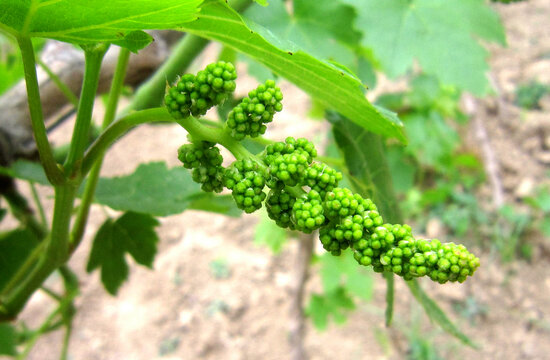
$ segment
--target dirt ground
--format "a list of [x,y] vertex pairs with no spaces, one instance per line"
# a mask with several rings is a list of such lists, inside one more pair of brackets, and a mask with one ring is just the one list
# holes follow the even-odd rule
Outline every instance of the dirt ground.
[[[70,358],[75,360],[148,359],[184,360],[193,359],[289,359],[290,298],[295,275],[298,241],[290,241],[278,256],[253,243],[256,216],[244,216],[238,219],[194,211],[161,219],[159,252],[152,271],[132,265],[130,279],[115,298],[105,294],[97,273],[88,276],[84,271],[91,239],[104,219],[104,211],[94,206],[84,242],[69,264],[81,277],[81,295],[76,299],[77,311],[70,347]],[[535,239],[534,255],[531,262],[520,261],[503,265],[492,252],[481,253],[482,266],[474,278],[461,285],[449,284],[440,287],[427,280],[420,281],[422,285],[468,335],[481,346],[475,350],[462,345],[427,320],[401,280],[396,281],[395,327],[389,330],[384,327],[385,282],[376,274],[373,301],[359,305],[343,326],[331,324],[325,332],[317,332],[308,321],[304,346],[311,359],[401,359],[406,357],[409,346],[411,322],[433,344],[444,359],[550,359],[550,296],[549,239]],[[532,111],[521,110],[513,105],[513,94],[518,85],[534,79],[550,85],[550,1],[533,0],[510,6],[496,6],[507,28],[508,48],[491,46],[491,75],[499,94],[477,103],[500,166],[506,201],[515,201],[533,193],[537,185],[547,182],[550,162],[550,97],[542,100],[542,110]],[[103,176],[128,174],[142,161],[164,160],[171,166],[176,166],[175,149],[185,141],[185,132],[173,126],[143,126],[119,141],[105,159]],[[278,140],[290,134],[322,141],[329,127],[320,121],[305,121],[308,97],[290,84],[284,84],[285,108],[267,135]],[[59,332],[40,338],[29,359],[46,360],[58,358],[63,333]],[[38,325],[54,305],[43,294],[35,294],[21,317],[31,325]],[[307,294],[321,289],[319,277],[313,265],[306,289]],[[212,262],[220,259],[226,263],[227,277],[216,278],[211,267]],[[238,89],[248,88],[252,80],[245,77],[238,82]],[[49,281],[54,287],[59,280],[53,277]],[[44,189],[44,200],[52,206]]]

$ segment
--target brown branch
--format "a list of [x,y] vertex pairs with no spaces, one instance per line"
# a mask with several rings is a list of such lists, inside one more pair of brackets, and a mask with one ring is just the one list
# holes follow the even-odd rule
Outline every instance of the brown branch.
[[[24,81],[22,80],[0,97],[0,157],[5,158],[8,163],[19,157],[31,157],[35,152]],[[82,51],[69,44],[49,40],[42,52],[41,59],[77,97],[82,84],[84,65],[84,56]],[[165,40],[169,35],[165,32],[151,32],[155,40],[152,44],[137,54],[132,54],[129,65],[125,83],[130,86],[134,86],[144,81],[169,55],[168,46],[172,39]],[[37,69],[42,105],[45,119],[50,118],[68,104],[69,100],[62,93],[57,86],[39,66]],[[98,92],[103,93],[108,91],[115,69],[119,48],[114,46],[109,51],[104,60],[99,82]]]
[[476,99],[471,96],[465,96],[466,112],[472,116],[475,137],[480,145],[481,149],[484,167],[488,177],[492,191],[493,204],[496,210],[504,204],[504,191],[500,174],[500,169],[498,159],[491,144],[490,138],[479,113],[479,109]]
[[304,346],[305,338],[305,318],[303,308],[303,304],[305,289],[305,285],[308,278],[308,272],[313,251],[315,236],[313,233],[308,235],[304,235],[300,238],[298,252],[296,259],[294,285],[292,291],[290,307],[289,337],[290,351],[290,360],[303,360],[307,359],[307,354]]

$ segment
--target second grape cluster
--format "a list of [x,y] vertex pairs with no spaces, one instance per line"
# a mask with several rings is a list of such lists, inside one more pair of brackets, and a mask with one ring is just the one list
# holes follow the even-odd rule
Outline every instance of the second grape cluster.
[[[370,266],[377,272],[392,272],[408,280],[418,277],[425,276],[440,283],[465,281],[467,277],[473,275],[480,264],[479,260],[462,245],[414,238],[409,225],[385,223],[375,204],[370,200],[346,188],[338,187],[343,175],[329,166],[316,160],[317,152],[313,144],[305,138],[287,137],[285,141],[269,144],[261,153],[242,155],[228,167],[222,167],[223,160],[219,149],[214,142],[205,140],[194,140],[191,135],[191,143],[179,147],[178,156],[184,167],[192,170],[192,179],[199,183],[204,191],[220,192],[225,188],[230,190],[237,206],[249,214],[259,209],[265,204],[268,215],[279,227],[309,233],[318,230],[323,248],[336,256],[349,247],[359,265]],[[204,114],[211,107],[222,102],[234,88],[235,71],[231,64],[219,62],[210,65],[196,76],[186,74],[168,91],[165,102],[170,112],[178,119]],[[228,118],[220,131],[238,141],[248,137],[256,137],[265,132],[265,124],[271,122],[275,113],[282,110],[282,93],[271,79],[251,92],[229,113]]]

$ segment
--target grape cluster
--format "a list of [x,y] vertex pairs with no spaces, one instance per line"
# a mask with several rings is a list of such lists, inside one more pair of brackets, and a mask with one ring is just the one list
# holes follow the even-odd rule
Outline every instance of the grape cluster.
[[325,224],[325,218],[321,195],[315,190],[310,190],[306,196],[301,197],[296,200],[292,208],[292,220],[295,225],[296,229],[305,233],[309,233]]
[[169,88],[165,97],[165,105],[172,116],[177,119],[186,118],[190,116],[197,116],[204,115],[210,108],[223,102],[227,97],[231,93],[235,90],[236,71],[234,65],[230,63],[219,61],[220,62],[210,64],[203,70],[195,74],[185,74],[177,81],[175,85]]
[[374,226],[372,218],[381,223],[382,220],[375,216],[377,213],[375,204],[369,199],[365,199],[345,188],[336,188],[326,194],[323,205],[326,216],[332,220],[325,230],[321,229],[320,238],[323,247],[334,255],[339,255],[341,251],[347,248],[355,241],[361,239],[366,232]]
[[196,182],[201,184],[201,190],[208,192],[221,192],[223,188],[224,170],[222,166],[223,158],[218,147],[213,143],[205,141],[198,141],[190,144],[183,144],[178,150],[178,159],[182,162],[184,167],[188,169],[192,169],[192,179]]
[[308,169],[307,168],[303,178],[302,185],[307,186],[312,190],[316,191],[320,194],[321,198],[325,197],[326,193],[332,191],[338,184],[342,179],[342,173],[339,172],[331,168],[325,164],[317,162],[313,162]]
[[238,140],[244,139],[247,135],[251,137],[256,137],[266,132],[266,124],[272,121],[275,113],[282,110],[282,102],[283,96],[281,91],[275,84],[274,80],[267,80],[266,82],[248,93],[248,97],[245,97],[229,114],[226,122],[226,126],[230,131],[231,136]]
[[279,184],[283,184],[289,186],[295,186],[303,182],[307,169],[317,155],[317,152],[313,144],[304,138],[296,139],[292,137],[287,137],[284,142],[278,142],[267,146],[263,158],[264,163],[268,166],[270,178],[269,183],[272,188]]
[[[479,260],[462,245],[451,243],[442,244],[439,240],[415,239],[409,225],[385,223],[374,202],[346,188],[338,187],[343,174],[316,160],[317,152],[313,144],[305,138],[286,137],[285,141],[270,144],[257,156],[244,154],[244,149],[237,146],[231,149],[239,158],[227,168],[222,167],[223,158],[214,143],[205,141],[194,141],[179,148],[178,157],[186,168],[191,169],[193,180],[200,183],[203,190],[220,192],[224,187],[232,191],[233,198],[238,207],[248,213],[258,210],[265,203],[268,216],[282,228],[310,233],[318,229],[320,241],[325,250],[336,256],[340,255],[343,250],[350,248],[356,261],[362,266],[371,266],[377,272],[391,272],[409,280],[418,277],[426,276],[439,283],[451,281],[463,282],[476,271],[480,264]],[[234,90],[234,67],[230,64],[219,62],[194,75],[184,75],[176,85],[168,90],[166,105],[176,118],[203,114],[208,107],[221,102],[227,93]],[[268,81],[254,90],[229,113],[225,129],[210,129],[211,134],[218,131],[220,142],[232,145],[248,136],[254,137],[265,132],[265,124],[271,121],[275,112],[281,109],[282,94],[273,81]],[[267,196],[263,189],[267,186],[269,190]]]
[[268,215],[271,219],[275,221],[278,226],[292,230],[296,228],[293,221],[291,221],[294,205],[297,199],[283,188],[275,188],[270,190],[266,200],[266,207]]
[[262,204],[267,195],[262,191],[265,185],[265,176],[262,174],[258,164],[250,159],[238,160],[225,170],[224,181],[225,186],[232,191],[232,195],[238,207],[247,213],[251,213],[261,208]]

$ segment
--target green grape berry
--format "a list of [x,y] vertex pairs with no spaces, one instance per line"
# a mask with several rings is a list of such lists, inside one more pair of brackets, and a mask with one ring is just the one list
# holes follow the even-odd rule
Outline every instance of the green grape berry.
[[295,228],[305,233],[309,233],[325,224],[325,219],[321,196],[316,190],[311,190],[306,196],[298,198],[295,202],[292,209],[292,220],[295,225]]
[[251,213],[261,208],[266,195],[263,191],[265,184],[265,176],[260,170],[258,164],[250,159],[236,161],[225,171],[224,178],[224,183],[226,187],[232,191],[232,195],[238,207],[247,213]]
[[229,94],[235,90],[236,71],[234,65],[230,63],[221,61],[208,65],[204,70],[200,71],[195,75],[191,74],[185,74],[177,81],[175,85],[169,88],[165,96],[165,103],[166,107],[172,116],[177,119],[186,118],[190,116],[200,116],[205,114],[212,107],[219,104],[225,100]]
[[192,169],[192,179],[196,182],[201,184],[201,190],[208,192],[221,192],[223,189],[223,181],[224,169],[222,166],[223,159],[218,148],[212,142],[201,141],[182,145],[178,150],[178,158],[186,169]]
[[273,188],[281,184],[291,186],[295,186],[304,182],[306,172],[314,157],[317,156],[317,152],[313,144],[304,138],[296,139],[289,136],[284,142],[280,142],[273,144],[267,146],[263,157],[264,163],[268,166],[270,177],[268,185]]
[[238,140],[243,140],[246,136],[255,137],[265,133],[266,129],[266,124],[272,121],[275,113],[282,110],[282,102],[283,96],[281,90],[276,86],[274,80],[267,80],[266,82],[250,92],[229,114],[226,122],[226,126],[230,131],[231,136]]
[[319,233],[319,238],[322,245],[324,249],[330,253],[335,256],[339,256],[341,253],[341,251],[347,249],[350,245],[349,240],[345,238],[344,231],[335,222],[331,222],[325,226],[320,228]]
[[350,190],[346,188],[335,188],[326,194],[323,205],[325,209],[326,216],[332,219],[341,217],[345,217],[349,215],[362,214],[366,211],[370,210],[375,211],[376,207],[370,199],[363,199],[359,194],[355,194]]
[[320,194],[321,198],[325,197],[326,193],[332,191],[338,184],[342,179],[342,173],[339,172],[322,163],[317,162],[313,162],[306,170],[303,181],[302,185],[310,187],[311,190],[315,190]]
[[266,200],[266,207],[268,215],[271,219],[275,221],[277,225],[283,228],[287,228],[293,230],[295,229],[295,225],[291,220],[293,207],[296,201],[296,198],[282,188],[275,188],[270,191]]

